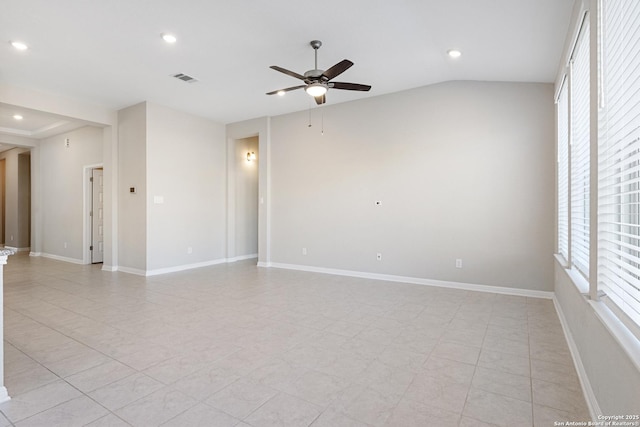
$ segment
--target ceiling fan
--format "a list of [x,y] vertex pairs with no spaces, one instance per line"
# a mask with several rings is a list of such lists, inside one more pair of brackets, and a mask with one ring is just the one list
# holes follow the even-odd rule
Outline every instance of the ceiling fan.
[[369,91],[372,86],[354,83],[338,82],[332,82],[331,80],[338,76],[355,64],[347,59],[343,60],[326,70],[318,69],[318,60],[317,62],[318,49],[322,46],[322,42],[318,40],[314,40],[309,43],[315,52],[315,68],[306,72],[302,75],[275,65],[270,68],[288,75],[303,81],[305,84],[272,91],[266,94],[271,95],[277,94],[282,95],[286,92],[304,88],[307,93],[315,98],[316,103],[319,105],[326,103],[326,92],[330,89],[335,89],[357,91]]

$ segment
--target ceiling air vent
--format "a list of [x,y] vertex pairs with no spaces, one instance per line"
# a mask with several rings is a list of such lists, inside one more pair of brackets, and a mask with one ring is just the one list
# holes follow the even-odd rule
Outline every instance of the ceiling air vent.
[[181,73],[176,74],[171,76],[174,77],[188,83],[194,83],[198,82],[198,80],[188,75]]

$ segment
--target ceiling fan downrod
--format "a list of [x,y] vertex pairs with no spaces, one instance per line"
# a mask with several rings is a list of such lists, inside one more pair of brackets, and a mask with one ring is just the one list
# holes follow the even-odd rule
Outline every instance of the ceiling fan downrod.
[[315,56],[315,70],[318,70],[318,49],[322,46],[322,42],[318,40],[312,40],[310,43],[310,44],[314,50]]

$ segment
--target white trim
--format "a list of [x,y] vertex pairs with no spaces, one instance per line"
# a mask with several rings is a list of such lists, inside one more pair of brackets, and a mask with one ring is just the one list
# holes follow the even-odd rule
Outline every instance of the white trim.
[[[231,258],[224,258],[201,262],[151,270],[145,270],[121,266],[105,265],[102,266],[102,271],[113,272],[119,271],[122,272],[142,276],[152,276],[193,269],[216,265],[227,263],[231,263],[258,258],[258,254],[249,254]],[[82,261],[84,260],[43,253],[32,252],[28,255],[36,257],[39,256],[65,262],[76,264],[87,265]]]
[[226,261],[228,263],[238,262],[239,261],[258,258],[258,254],[254,252],[254,254],[243,255],[230,258],[227,258]]
[[553,298],[553,302],[565,336],[574,364],[587,405],[592,419],[595,420],[599,420],[598,415],[602,415],[602,412],[597,401],[595,394],[589,380],[585,369],[581,359],[579,351],[571,333],[570,329],[563,312],[560,304],[555,296]]
[[12,251],[19,252],[28,252],[30,251],[30,247],[26,247],[22,248],[14,247],[6,245],[5,244],[4,248],[14,250]]
[[193,269],[205,267],[227,263],[231,263],[249,259],[255,259],[259,256],[256,254],[251,254],[230,258],[224,258],[190,264],[186,264],[182,265],[152,270],[142,270],[123,267],[118,267],[117,270],[128,273],[145,276],[152,276],[159,275]]
[[82,259],[71,258],[69,257],[65,257],[57,255],[45,253],[43,252],[36,256],[42,256],[40,257],[48,258],[60,261],[67,262],[75,264],[79,264],[83,265],[84,263]]
[[402,276],[334,269],[319,267],[289,264],[275,263],[264,263],[260,262],[257,267],[268,267],[295,270],[312,272],[369,279],[440,287],[472,291],[484,292],[527,297],[549,299],[553,299],[554,292],[549,291],[544,291],[494,286],[456,282],[444,281]]
[[151,276],[176,272],[192,269],[204,267],[221,264],[228,262],[229,261],[225,258],[220,259],[202,262],[198,263],[188,264],[171,267],[163,268],[152,270],[147,270],[145,276]]
[[145,271],[145,270],[138,269],[126,267],[118,266],[120,267],[116,267],[114,271],[118,271],[130,274],[132,274],[140,276],[145,276],[147,275]]
[[3,403],[11,400],[10,396],[8,394],[6,387],[2,386],[0,386],[0,403]]
[[584,296],[589,296],[589,283],[585,277],[575,268],[568,268],[564,267],[567,274],[578,291]]
[[[266,241],[264,258],[268,264],[271,262],[271,238],[272,222],[271,183],[272,179],[271,176],[272,166],[271,162],[272,157],[271,150],[271,116],[266,117],[266,133],[264,141],[264,146],[260,143],[263,139],[260,135],[259,146],[260,153],[262,153],[261,158],[264,158],[264,161],[259,163],[259,174],[263,169],[266,176],[265,177],[265,193],[264,195],[259,187],[259,198],[265,197],[266,199],[265,227],[264,236]],[[259,244],[258,250],[260,253],[260,236],[258,244]],[[259,202],[259,216],[261,204]],[[266,151],[266,156],[263,154]],[[266,147],[265,151],[263,147]]]
[[[574,60],[574,56],[577,48],[579,38],[584,27],[586,22],[588,22],[589,8],[583,4],[579,18],[578,24],[572,36],[572,40],[568,54],[567,63],[567,67],[570,62]],[[589,37],[589,35],[586,36]]]
[[559,100],[562,90],[565,86],[566,85],[568,85],[568,67],[566,71],[566,72],[562,74],[562,76],[559,83],[557,85],[556,83],[557,89],[557,90],[554,95],[554,104],[558,104]]

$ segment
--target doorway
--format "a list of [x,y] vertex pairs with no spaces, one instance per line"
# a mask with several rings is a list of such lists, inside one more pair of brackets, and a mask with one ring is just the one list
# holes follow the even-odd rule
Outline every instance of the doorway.
[[260,162],[259,143],[258,135],[245,138],[228,138],[228,170],[227,181],[228,185],[227,214],[227,260],[232,262],[245,259],[258,258],[259,220],[259,173],[258,166]]
[[245,138],[234,140],[234,186],[233,190],[234,198],[234,236],[235,260],[258,258],[258,239],[259,177],[258,163],[259,155],[259,136]]
[[104,185],[103,170],[102,166],[85,167],[85,182],[89,185],[86,185],[85,198],[86,237],[85,263],[96,264],[103,263],[104,257]]
[[0,215],[2,244],[19,252],[29,251],[31,243],[31,153],[29,149],[17,147],[0,153]]

